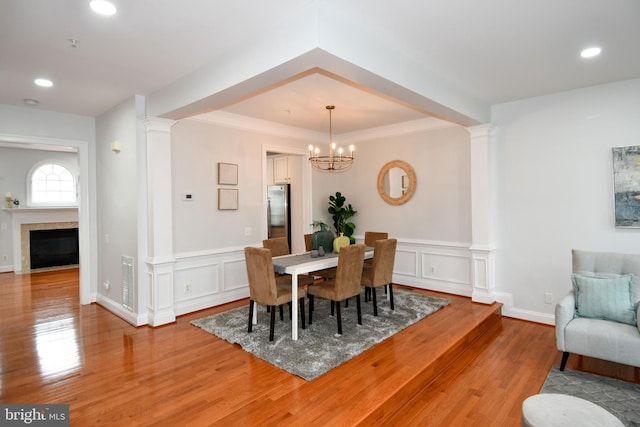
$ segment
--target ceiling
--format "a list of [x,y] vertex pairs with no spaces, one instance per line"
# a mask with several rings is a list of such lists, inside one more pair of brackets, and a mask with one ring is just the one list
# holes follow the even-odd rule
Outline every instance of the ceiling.
[[[338,10],[343,22],[353,23],[355,38],[359,28],[371,28],[386,45],[429,66],[429,71],[471,99],[490,105],[568,90],[640,77],[640,2],[636,0],[545,0],[521,2],[510,0],[397,0],[279,0],[275,1],[229,0],[113,0],[119,12],[111,17],[98,16],[89,9],[89,0],[1,0],[0,5],[0,104],[24,106],[23,99],[37,99],[39,104],[33,108],[90,116],[100,115],[135,94],[148,95],[249,43],[308,9],[325,5]],[[225,105],[222,111],[316,131],[326,131],[327,119],[326,104],[334,104],[334,133],[349,132],[427,117],[429,112],[349,82],[318,69]],[[587,61],[579,57],[580,50],[591,45],[601,45],[603,54]],[[32,83],[36,77],[47,77],[55,83],[51,88],[39,88]],[[77,39],[75,48],[69,39]]]

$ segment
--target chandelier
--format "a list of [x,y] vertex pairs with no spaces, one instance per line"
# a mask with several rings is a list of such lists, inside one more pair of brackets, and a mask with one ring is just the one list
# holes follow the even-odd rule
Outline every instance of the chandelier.
[[337,148],[332,138],[332,111],[336,107],[332,105],[328,105],[325,107],[329,112],[329,140],[330,146],[329,151],[329,155],[319,155],[320,151],[318,147],[313,148],[313,145],[309,145],[309,161],[314,168],[322,172],[342,172],[348,170],[352,165],[354,158],[353,154],[354,150],[354,145],[349,146],[350,154],[346,155],[342,148]]

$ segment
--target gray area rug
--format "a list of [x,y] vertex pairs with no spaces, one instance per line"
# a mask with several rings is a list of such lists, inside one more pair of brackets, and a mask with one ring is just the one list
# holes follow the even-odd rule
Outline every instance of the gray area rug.
[[554,366],[549,373],[540,393],[555,393],[571,395],[587,400],[602,407],[611,413],[627,426],[640,426],[640,384],[637,384],[579,371],[568,370],[560,371],[558,367]]
[[[356,303],[355,298],[350,299],[348,307],[342,306],[343,335],[338,335],[336,318],[330,316],[330,302],[319,298],[315,298],[315,309],[313,315],[313,323],[303,330],[299,328],[299,338],[296,342],[291,339],[291,324],[288,318],[288,307],[284,308],[284,321],[280,321],[278,313],[276,317],[274,342],[268,342],[269,328],[269,315],[266,311],[266,307],[258,305],[258,323],[254,325],[252,333],[247,333],[249,305],[192,321],[192,324],[233,344],[238,344],[246,351],[284,370],[310,381],[320,376],[394,334],[429,315],[450,303],[448,299],[433,297],[401,290],[394,289],[394,312],[389,308],[389,304],[382,290],[378,291],[378,317],[374,317],[372,303],[364,301],[364,293],[361,297],[362,305],[362,325],[357,325]],[[305,301],[305,316],[308,321],[308,301]]]

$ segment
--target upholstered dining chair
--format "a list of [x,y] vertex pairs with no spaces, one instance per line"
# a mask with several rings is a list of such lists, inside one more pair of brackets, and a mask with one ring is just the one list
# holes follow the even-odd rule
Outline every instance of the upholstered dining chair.
[[384,232],[376,232],[366,231],[365,234],[364,238],[364,242],[365,246],[369,247],[373,247],[375,242],[378,240],[387,239],[388,237],[388,233]]
[[310,301],[309,314],[309,325],[312,325],[312,315],[315,296],[326,299],[335,304],[338,332],[338,334],[342,334],[342,324],[340,302],[354,296],[356,297],[357,315],[357,320],[358,324],[362,324],[360,293],[365,249],[365,244],[356,244],[341,248],[339,255],[335,278],[327,280],[308,288],[308,293]]
[[[364,242],[365,246],[370,247],[374,247],[375,242],[378,240],[387,239],[389,234],[385,232],[381,232],[365,231]],[[372,267],[372,259],[368,259],[364,262],[365,267]]]
[[[287,237],[279,237],[277,238],[272,238],[263,240],[263,247],[269,249],[271,252],[272,257],[282,256],[290,254],[290,249],[288,243]],[[309,285],[313,284],[314,280],[313,276],[312,276],[306,274],[298,276],[298,284]]]
[[310,252],[313,248],[312,241],[312,234],[305,234],[304,237],[305,246],[305,250],[306,252]]
[[393,270],[397,243],[397,239],[388,239],[376,240],[374,243],[374,252],[371,268],[364,268],[361,280],[362,285],[365,286],[365,296],[371,293],[372,299],[374,316],[378,316],[376,287],[387,286],[389,295],[390,307],[394,311],[394,305],[392,283]]
[[[270,250],[264,248],[246,247],[244,252],[250,292],[248,329],[248,333],[252,333],[254,302],[258,304],[262,304],[270,307],[270,326],[269,341],[274,341],[275,308],[292,300],[291,277],[287,275],[285,276],[276,276],[274,271],[272,258]],[[298,294],[300,306],[300,312],[302,316],[301,326],[305,330],[304,300],[307,294],[307,285],[298,285]]]

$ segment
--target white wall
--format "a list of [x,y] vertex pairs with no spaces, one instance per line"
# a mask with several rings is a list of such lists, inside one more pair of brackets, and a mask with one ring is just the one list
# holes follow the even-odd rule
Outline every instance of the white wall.
[[[296,150],[305,149],[309,141],[254,131],[243,130],[198,120],[180,120],[172,127],[171,136],[173,188],[167,190],[172,192],[173,205],[175,269],[174,288],[176,314],[181,314],[248,296],[248,291],[243,250],[244,246],[261,245],[266,235],[266,188],[263,184],[263,164],[267,164],[263,156],[265,146]],[[238,186],[218,185],[217,167],[219,162],[238,164]],[[239,210],[218,210],[218,188],[238,189]],[[302,196],[302,189],[296,181],[292,185],[292,197]],[[192,201],[182,201],[183,193],[193,194]],[[244,233],[248,227],[252,230],[251,236]]]
[[[633,253],[640,253],[640,229],[616,229],[614,225],[612,167],[612,147],[640,145],[640,78],[622,82],[566,92],[493,106],[497,203],[496,288],[505,304],[506,314],[552,323],[555,302],[570,290],[571,249]],[[554,304],[544,304],[544,292],[553,293]]]
[[[418,240],[434,242],[460,243],[469,246],[471,241],[470,184],[470,159],[469,134],[464,128],[454,126],[445,128],[379,139],[364,141],[358,144],[357,158],[351,171],[346,172],[355,176],[350,180],[350,187],[347,199],[359,212],[354,219],[357,227],[354,234],[362,236],[365,231],[387,231],[389,235],[404,240]],[[398,206],[389,205],[380,198],[377,189],[377,179],[380,169],[390,160],[404,160],[414,168],[417,179],[416,193],[406,204]]]
[[[122,255],[129,256],[138,261],[137,228],[138,194],[137,190],[138,170],[138,145],[136,131],[137,125],[135,107],[135,99],[131,98],[96,119],[96,133],[98,230],[98,302],[132,323],[137,324],[136,315],[144,316],[144,305],[135,309],[135,315],[122,307],[123,298],[122,289]],[[116,140],[120,142],[121,151],[117,154],[111,150],[111,143]],[[139,280],[139,274],[135,274],[135,286],[139,287],[144,281]],[[136,268],[134,272],[141,272],[144,278],[144,272]],[[104,285],[109,282],[109,289]]]

